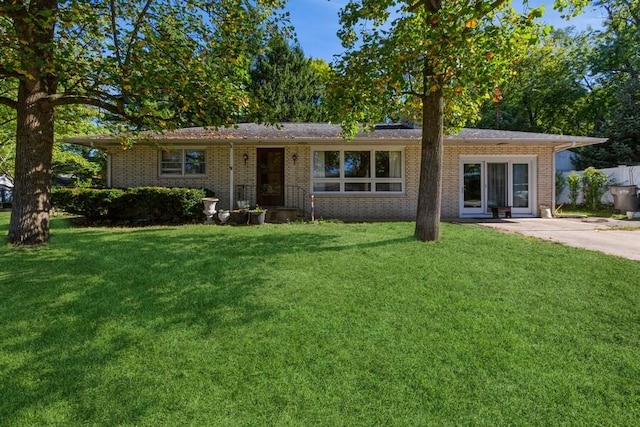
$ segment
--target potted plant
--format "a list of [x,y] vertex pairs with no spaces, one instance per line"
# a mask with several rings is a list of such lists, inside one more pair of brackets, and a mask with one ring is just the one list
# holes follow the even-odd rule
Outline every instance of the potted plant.
[[250,214],[249,214],[248,205],[247,208],[230,211],[230,220],[232,224],[239,225],[244,225],[249,224]]
[[261,225],[265,223],[266,215],[267,210],[260,207],[260,206],[256,205],[255,209],[249,210],[249,221],[252,225],[253,224]]

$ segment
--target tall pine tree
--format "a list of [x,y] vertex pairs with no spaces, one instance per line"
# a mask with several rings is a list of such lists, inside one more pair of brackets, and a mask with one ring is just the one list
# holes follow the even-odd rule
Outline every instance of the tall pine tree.
[[264,53],[257,57],[251,72],[251,92],[257,104],[255,120],[270,123],[287,122],[321,122],[326,121],[326,114],[323,102],[323,97],[326,77],[318,63],[319,60],[311,60],[305,57],[303,51],[299,45],[291,45],[282,33],[276,33],[271,38]]

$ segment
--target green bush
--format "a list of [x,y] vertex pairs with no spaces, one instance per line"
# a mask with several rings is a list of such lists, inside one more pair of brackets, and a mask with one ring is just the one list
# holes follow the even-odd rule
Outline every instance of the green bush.
[[555,175],[555,185],[556,203],[558,203],[559,198],[561,194],[567,185],[567,179],[561,171],[557,171]]
[[600,201],[605,192],[608,179],[608,176],[604,173],[599,171],[593,167],[590,167],[586,169],[585,168],[582,179],[582,184],[584,203],[589,209],[595,209],[600,205]]
[[184,188],[144,187],[137,187],[124,190],[118,189],[59,188],[52,191],[52,205],[57,209],[85,216],[91,222],[104,220],[121,221],[132,221],[143,220],[155,223],[177,223],[190,222],[203,218],[201,198],[205,197],[205,190]]
[[122,196],[124,190],[114,189],[99,189],[79,188],[53,188],[51,194],[51,203],[54,208],[71,213],[85,216],[86,219],[92,221],[104,220],[109,218],[109,212],[113,201]]
[[569,197],[571,205],[577,205],[577,200],[579,196],[581,187],[580,182],[581,184],[581,179],[579,175],[573,172],[567,176],[567,184],[569,188]]

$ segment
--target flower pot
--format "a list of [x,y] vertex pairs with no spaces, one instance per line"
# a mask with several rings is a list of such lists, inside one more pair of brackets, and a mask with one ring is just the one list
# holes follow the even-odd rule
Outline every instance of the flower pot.
[[230,212],[230,222],[233,224],[240,225],[244,225],[248,224],[249,220],[249,215],[248,211],[244,210],[235,210]]
[[265,223],[266,215],[266,211],[255,212],[251,211],[249,213],[250,217],[249,218],[249,222],[252,224],[261,225]]

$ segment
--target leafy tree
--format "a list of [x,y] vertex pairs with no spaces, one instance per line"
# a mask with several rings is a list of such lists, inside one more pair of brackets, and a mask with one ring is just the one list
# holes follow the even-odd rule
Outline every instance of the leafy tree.
[[[4,174],[13,179],[14,173],[15,147],[16,117],[15,110],[8,107],[0,103],[0,174]],[[5,81],[0,79],[0,97],[16,96],[17,92],[17,86],[12,82]]]
[[593,133],[595,124],[593,113],[603,109],[594,107],[593,102],[596,98],[592,96],[588,64],[584,61],[592,47],[589,43],[585,34],[575,35],[573,29],[567,30],[554,30],[542,38],[542,43],[530,47],[527,54],[517,65],[515,75],[499,88],[499,96],[485,102],[477,127],[548,133],[585,135]]
[[[100,115],[94,108],[81,105],[70,105],[59,108],[56,114],[56,120],[54,128],[55,142],[53,147],[52,166],[52,174],[59,174],[63,173],[73,175],[84,179],[93,178],[100,173],[105,160],[103,155],[97,150],[85,147],[71,146],[57,141],[66,136],[76,136],[80,134],[94,134],[101,133],[105,130],[99,126],[96,119]],[[0,104],[0,173],[13,178],[15,165],[16,140],[15,136],[17,119],[16,111]],[[6,90],[5,95],[11,92],[15,94],[15,90]]]
[[477,116],[481,102],[493,96],[494,90],[509,74],[519,53],[526,52],[526,46],[536,41],[537,32],[534,20],[542,11],[536,8],[523,15],[516,13],[508,1],[456,0],[449,1],[433,0],[350,0],[341,11],[340,17],[343,27],[339,33],[346,51],[336,66],[337,76],[331,92],[332,101],[338,108],[345,134],[354,135],[359,122],[378,123],[391,115],[419,121],[422,125],[421,166],[415,236],[422,241],[439,240],[442,182],[442,158],[444,129],[450,131],[462,127],[468,120]]
[[600,0],[594,4],[605,11],[604,30],[596,31],[592,36],[595,47],[591,60],[592,72],[598,79],[603,92],[611,102],[603,110],[608,113],[601,130],[603,135],[608,136],[610,140],[603,144],[579,149],[576,165],[580,169],[590,166],[601,168],[625,164],[640,164],[640,131],[637,124],[640,119],[640,2],[623,0]]
[[55,110],[64,105],[82,104],[94,106],[112,115],[125,119],[131,124],[128,129],[172,127],[180,124],[181,114],[188,112],[191,118],[210,125],[222,125],[232,122],[237,115],[244,114],[248,103],[246,89],[249,63],[262,38],[260,31],[280,0],[205,0],[184,1],[162,0],[34,0],[28,1],[0,0],[0,82],[18,87],[15,96],[7,94],[0,95],[0,104],[16,111],[16,143],[14,199],[8,240],[17,244],[36,244],[46,242],[49,236],[50,176],[54,136]]
[[251,71],[251,92],[258,104],[256,111],[258,121],[273,123],[282,122],[321,122],[326,121],[326,114],[324,110],[323,96],[328,66],[323,60],[312,60],[305,57],[302,48],[298,45],[291,45],[282,32],[277,32],[269,40],[266,47],[266,51],[257,57],[255,64]]

